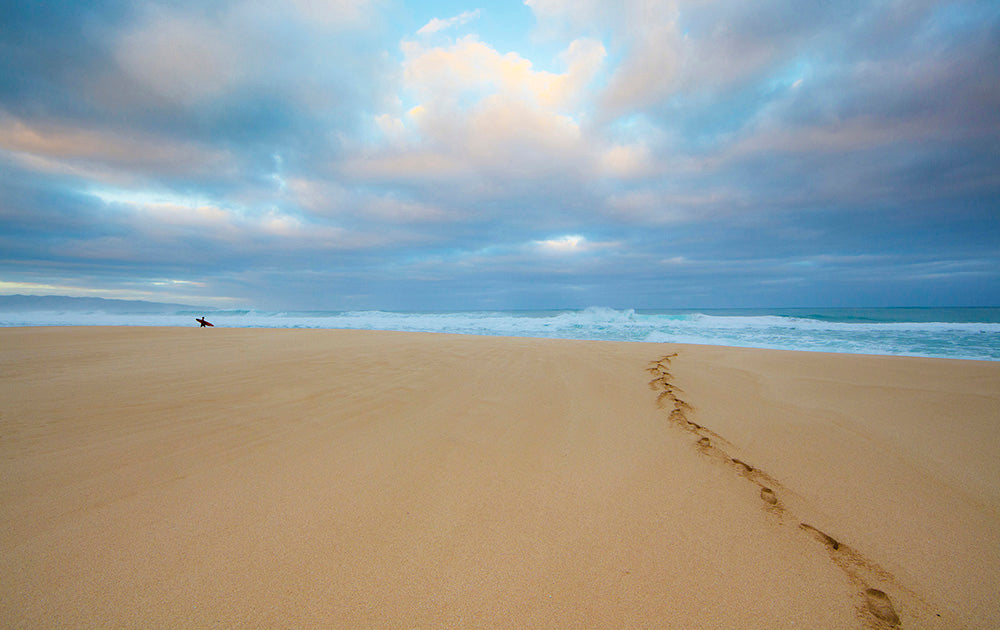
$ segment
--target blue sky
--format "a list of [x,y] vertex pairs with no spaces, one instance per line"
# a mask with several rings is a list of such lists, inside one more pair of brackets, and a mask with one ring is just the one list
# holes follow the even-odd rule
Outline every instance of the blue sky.
[[995,2],[873,1],[860,2],[576,0],[493,2],[350,0],[149,2],[99,1],[3,3],[0,17],[0,294],[57,294],[280,309],[507,309],[607,306],[619,308],[946,305],[999,305],[1000,299],[1000,5]]

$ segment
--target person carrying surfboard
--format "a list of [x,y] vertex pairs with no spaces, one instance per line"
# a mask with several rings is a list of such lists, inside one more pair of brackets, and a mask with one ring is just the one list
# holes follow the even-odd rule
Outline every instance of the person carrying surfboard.
[[211,327],[215,326],[211,323],[205,320],[204,317],[200,317],[202,318],[196,318],[196,321],[200,323],[200,327]]

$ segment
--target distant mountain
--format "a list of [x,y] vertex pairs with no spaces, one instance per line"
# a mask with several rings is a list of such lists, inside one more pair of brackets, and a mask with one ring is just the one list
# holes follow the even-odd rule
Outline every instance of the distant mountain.
[[107,313],[128,313],[132,314],[169,313],[179,311],[189,311],[210,312],[217,309],[189,305],[131,300],[124,300],[84,297],[16,295],[0,295],[0,311],[12,312],[35,311],[97,311]]

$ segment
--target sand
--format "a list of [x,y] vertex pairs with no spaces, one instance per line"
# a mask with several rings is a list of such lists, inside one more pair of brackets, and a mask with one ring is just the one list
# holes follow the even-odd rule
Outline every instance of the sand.
[[0,328],[0,626],[9,628],[113,627],[544,628],[996,628],[1000,620],[1000,363],[787,352],[679,345],[520,339],[362,331],[129,328]]

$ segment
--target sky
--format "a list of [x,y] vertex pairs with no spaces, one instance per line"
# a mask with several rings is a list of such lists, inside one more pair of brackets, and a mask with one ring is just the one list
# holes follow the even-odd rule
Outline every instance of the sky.
[[642,308],[1000,305],[1000,2],[984,1],[534,0],[489,1],[319,0],[75,1],[0,2],[0,294],[52,294],[285,310],[435,310],[611,307]]

